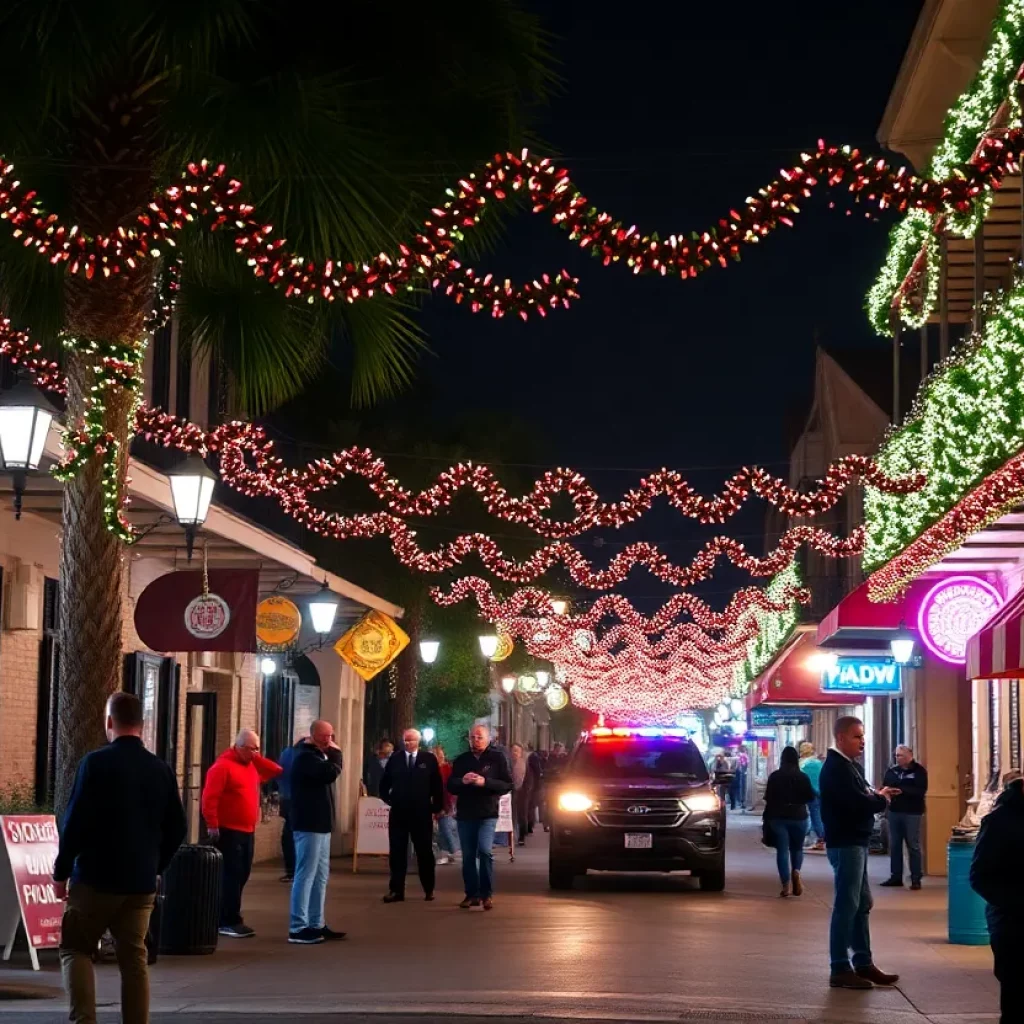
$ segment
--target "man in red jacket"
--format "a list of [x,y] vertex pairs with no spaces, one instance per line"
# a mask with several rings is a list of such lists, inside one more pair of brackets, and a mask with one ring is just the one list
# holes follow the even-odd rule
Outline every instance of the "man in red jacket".
[[219,933],[224,936],[241,938],[254,936],[255,931],[244,923],[241,913],[242,892],[250,874],[253,857],[255,827],[260,818],[260,785],[282,774],[281,766],[260,755],[259,735],[249,729],[243,729],[230,749],[220,756],[208,772],[202,798],[202,810],[210,840],[220,849],[223,864],[222,899]]

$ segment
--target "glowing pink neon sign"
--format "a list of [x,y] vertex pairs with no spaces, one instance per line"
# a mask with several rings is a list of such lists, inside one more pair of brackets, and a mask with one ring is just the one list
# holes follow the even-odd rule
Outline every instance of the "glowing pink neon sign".
[[1003,599],[997,589],[985,580],[972,576],[956,576],[941,580],[925,596],[919,608],[918,626],[921,637],[928,650],[938,658],[952,664],[965,664],[967,642],[1003,605]]

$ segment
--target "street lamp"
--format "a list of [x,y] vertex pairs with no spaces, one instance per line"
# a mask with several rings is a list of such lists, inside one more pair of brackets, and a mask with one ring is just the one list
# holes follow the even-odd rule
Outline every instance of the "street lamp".
[[553,610],[556,615],[561,616],[566,613],[568,606],[567,600],[562,599],[556,599],[551,602]]
[[550,674],[544,670],[536,670],[535,675],[540,690],[545,690],[550,682]]
[[913,658],[915,649],[915,635],[906,629],[905,624],[901,623],[900,628],[890,641],[890,648],[894,662],[902,666],[908,665]]
[[38,470],[48,432],[56,410],[39,390],[26,382],[20,382],[0,395],[0,467],[13,475],[15,519],[20,519],[27,472]]
[[435,728],[428,726],[423,728],[421,735],[422,738],[425,743],[430,744],[435,739],[436,733]]
[[501,686],[503,691],[507,694],[511,694],[515,688],[516,684],[516,677],[513,675],[504,675],[501,680]]
[[420,653],[422,661],[426,664],[433,664],[436,660],[439,654],[440,642],[436,640],[422,640],[419,644]]
[[482,655],[488,659],[492,658],[497,651],[499,642],[497,635],[493,634],[487,634],[478,636],[478,641]]
[[269,657],[262,657],[260,664],[260,671],[265,676],[273,675],[277,671],[277,666],[275,660]]
[[185,529],[187,559],[190,563],[192,559],[196,533],[205,521],[209,510],[216,476],[198,454],[192,454],[167,473],[176,521]]
[[314,599],[309,602],[308,607],[313,628],[320,637],[324,637],[331,632],[340,603],[338,599],[330,590],[325,580],[319,592]]

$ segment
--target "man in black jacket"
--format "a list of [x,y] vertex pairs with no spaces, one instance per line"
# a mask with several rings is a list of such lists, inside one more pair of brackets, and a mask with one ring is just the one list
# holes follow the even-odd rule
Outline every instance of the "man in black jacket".
[[456,816],[463,858],[463,876],[466,896],[459,906],[465,909],[482,905],[486,911],[493,908],[493,843],[499,812],[499,800],[502,795],[511,791],[513,784],[508,760],[505,755],[490,745],[490,729],[484,725],[474,725],[469,734],[470,750],[462,754],[454,761],[448,784],[449,791],[457,797]]
[[403,750],[394,752],[389,759],[380,782],[379,798],[389,805],[389,850],[390,880],[389,893],[382,899],[386,904],[404,901],[409,842],[411,838],[415,850],[420,878],[427,902],[434,900],[435,866],[432,844],[433,816],[443,810],[444,791],[437,758],[428,751],[420,750],[420,733],[415,729],[407,729],[403,735]]
[[882,784],[893,791],[888,814],[890,857],[890,878],[880,884],[884,887],[903,887],[903,847],[905,842],[908,852],[912,891],[922,889],[923,863],[921,844],[922,819],[924,814],[928,781],[927,770],[915,760],[910,746],[902,745],[895,748],[895,766],[888,768]]
[[141,703],[136,696],[124,692],[112,695],[106,706],[106,732],[109,745],[82,758],[64,819],[53,876],[56,892],[67,901],[63,918],[60,957],[63,976],[71,1006],[70,1019],[77,1024],[96,1024],[96,1001],[92,957],[103,934],[109,930],[115,941],[120,972],[123,1024],[145,1024],[150,1013],[146,941],[158,880],[186,836],[186,819],[171,767],[144,748],[141,738],[143,720]]
[[333,726],[327,721],[312,722],[309,737],[296,744],[296,753],[291,766],[291,819],[296,855],[296,865],[291,895],[289,943],[311,945],[330,939],[342,939],[346,933],[334,931],[325,925],[324,911],[330,864],[331,835],[336,823],[335,784],[342,771],[342,752],[335,742]]
[[894,791],[886,789],[876,792],[868,786],[861,768],[855,759],[862,756],[865,746],[864,726],[859,718],[840,717],[834,727],[835,747],[829,751],[819,779],[821,805],[828,859],[834,871],[835,891],[830,930],[830,987],[869,990],[873,985],[894,986],[899,976],[884,973],[874,965],[870,946],[869,915],[873,906],[868,877],[868,848],[876,814],[884,811]]
[[1020,1024],[1024,1019],[1024,972],[1020,969],[1024,956],[1024,789],[1024,780],[1015,772],[992,811],[983,819],[970,873],[971,887],[987,902],[986,913],[994,959],[994,973],[1000,984],[1001,1004],[1001,1024]]

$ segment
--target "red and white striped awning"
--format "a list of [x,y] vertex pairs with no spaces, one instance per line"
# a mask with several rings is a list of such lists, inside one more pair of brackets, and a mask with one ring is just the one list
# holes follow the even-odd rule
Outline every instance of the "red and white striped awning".
[[1021,590],[967,642],[967,674],[969,679],[1024,678],[1024,590]]

